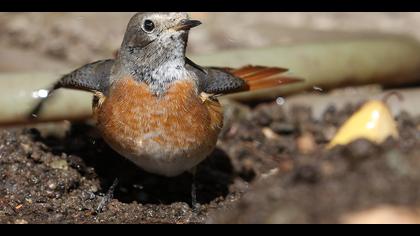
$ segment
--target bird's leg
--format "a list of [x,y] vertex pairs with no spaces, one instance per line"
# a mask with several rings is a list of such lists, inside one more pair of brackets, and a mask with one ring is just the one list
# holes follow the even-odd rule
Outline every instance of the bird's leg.
[[194,211],[198,209],[199,205],[199,203],[197,201],[197,184],[196,180],[197,172],[198,167],[196,166],[191,169],[192,178],[191,191],[191,202],[193,210]]

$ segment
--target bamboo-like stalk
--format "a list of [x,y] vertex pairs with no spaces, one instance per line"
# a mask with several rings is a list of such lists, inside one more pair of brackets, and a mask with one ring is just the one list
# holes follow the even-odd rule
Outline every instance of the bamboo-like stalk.
[[[225,97],[241,101],[276,99],[279,96],[283,96],[311,89],[315,86],[325,89],[340,87],[346,85],[360,85],[377,83],[391,86],[419,82],[420,74],[420,45],[417,41],[401,37],[395,38],[384,38],[335,41],[313,44],[306,44],[284,47],[277,47],[258,49],[226,51],[209,55],[190,57],[200,65],[231,67],[241,66],[248,64],[284,67],[290,69],[290,74],[300,78],[305,78],[305,82],[282,86],[275,89],[231,95]],[[34,73],[30,74],[0,74],[0,125],[6,125],[28,123],[28,113],[37,101],[35,92],[47,88],[59,78],[59,74],[45,73]],[[66,90],[60,90],[46,105],[37,121],[46,121],[84,119],[91,116],[91,94],[85,92]]]
[[[49,73],[41,73],[21,74],[10,73],[12,74],[0,74],[0,125],[16,125],[29,123],[33,121],[29,119],[30,112],[34,107],[42,93],[42,89],[48,89],[60,76],[59,74]],[[34,121],[38,122],[67,120],[82,120],[91,117],[91,108],[92,94],[87,92],[64,89],[56,92],[47,102],[39,117]]]
[[251,93],[243,93],[227,96],[232,99],[243,101],[274,99],[278,97],[313,89],[314,85],[324,90],[351,85],[379,84],[389,86],[402,85],[416,82],[420,82],[420,43],[412,39],[403,37],[390,37],[388,38],[376,38],[340,41],[334,41],[322,43],[298,45],[287,47],[278,47],[248,50],[229,51],[209,55],[192,57],[193,60],[202,65],[225,66],[241,66],[248,64],[285,67],[290,69],[290,73],[298,77],[305,78],[304,82]]

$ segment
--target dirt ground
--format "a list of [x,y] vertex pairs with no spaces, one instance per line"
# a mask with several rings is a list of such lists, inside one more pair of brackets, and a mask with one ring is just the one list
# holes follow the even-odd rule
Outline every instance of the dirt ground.
[[[187,174],[174,178],[165,178],[145,173],[112,151],[95,133],[94,128],[84,124],[73,124],[65,137],[44,136],[36,129],[16,129],[2,130],[0,134],[0,222],[5,223],[203,223],[332,223],[341,222],[346,215],[380,206],[400,207],[414,212],[418,209],[420,201],[419,183],[420,154],[418,149],[420,142],[420,118],[411,117],[404,113],[398,117],[401,139],[397,141],[389,139],[384,145],[378,146],[365,140],[359,140],[345,147],[339,147],[329,151],[323,151],[330,135],[357,107],[351,107],[338,111],[331,107],[323,116],[321,121],[312,120],[310,108],[296,107],[293,113],[287,115],[281,107],[275,103],[259,105],[241,117],[236,117],[226,125],[216,151],[199,167],[197,180],[199,208],[191,209],[191,175]],[[309,138],[314,145],[310,149],[299,147],[301,137]],[[120,180],[112,196],[106,195],[116,177]],[[240,104],[229,109],[244,109]]]
[[[343,108],[329,107],[319,119],[314,119],[311,106],[296,106],[288,110],[275,102],[248,105],[232,103],[225,107],[225,125],[216,149],[210,157],[199,166],[196,181],[199,206],[191,207],[191,191],[192,175],[187,173],[175,178],[166,178],[146,173],[120,156],[107,146],[88,122],[74,123],[62,122],[48,126],[0,128],[0,223],[24,224],[29,223],[344,223],[377,222],[420,223],[420,132],[420,119],[403,112],[397,118],[400,140],[388,139],[383,145],[377,145],[365,140],[358,140],[346,146],[326,151],[325,146],[339,127],[360,105],[349,105]],[[119,44],[130,13],[0,13],[0,72],[7,72],[64,70],[93,60],[110,57]],[[266,46],[338,37],[353,32],[404,33],[420,39],[420,15],[415,13],[269,13],[265,15],[254,13],[194,13],[195,17],[207,22],[207,26],[191,35],[189,52],[197,54],[233,48]],[[241,37],[244,28],[248,28],[247,37]],[[237,22],[231,26],[224,22]]]

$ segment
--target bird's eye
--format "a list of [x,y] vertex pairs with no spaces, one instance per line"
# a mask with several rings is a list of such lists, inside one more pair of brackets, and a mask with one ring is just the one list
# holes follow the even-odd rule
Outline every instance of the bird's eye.
[[149,20],[145,20],[143,24],[143,29],[147,32],[152,32],[154,30],[155,26],[153,22],[154,21]]

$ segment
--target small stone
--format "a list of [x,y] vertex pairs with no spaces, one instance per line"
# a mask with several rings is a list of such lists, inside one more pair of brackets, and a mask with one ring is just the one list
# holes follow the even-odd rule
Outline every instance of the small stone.
[[309,154],[313,153],[316,149],[317,148],[317,144],[315,142],[314,136],[310,133],[306,132],[308,133],[305,133],[297,139],[297,146],[300,153],[305,154]]
[[420,224],[420,216],[414,212],[408,209],[400,207],[390,206],[380,206],[371,209],[359,211],[354,213],[346,214],[342,217],[341,216],[340,222],[346,224]]
[[93,185],[91,187],[90,185],[89,191],[93,192],[94,193],[98,192],[99,191],[97,186]]
[[279,139],[278,133],[277,135],[272,129],[266,127],[262,129],[262,132],[267,139]]
[[23,143],[20,144],[20,145],[23,150],[26,154],[31,154],[32,152],[31,146],[27,144]]
[[68,170],[68,164],[66,160],[60,159],[62,160],[56,160],[51,162],[50,167],[55,168],[53,169]]
[[14,223],[17,224],[28,224],[28,221],[27,221],[23,219],[16,219]]
[[265,173],[262,173],[261,176],[262,179],[265,179],[274,175],[278,173],[279,171],[279,169],[277,168],[273,168],[275,169],[272,169]]
[[41,161],[41,153],[39,152],[33,152],[35,153],[31,153],[30,158],[35,161],[37,162]]
[[49,189],[53,190],[56,189],[57,185],[56,182],[55,182],[51,180],[49,181],[48,181],[47,185]]

